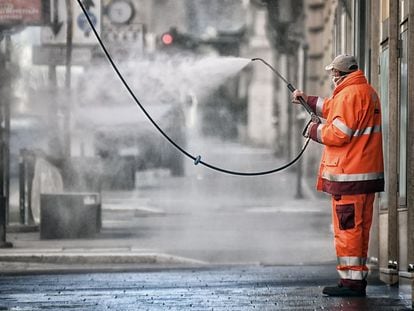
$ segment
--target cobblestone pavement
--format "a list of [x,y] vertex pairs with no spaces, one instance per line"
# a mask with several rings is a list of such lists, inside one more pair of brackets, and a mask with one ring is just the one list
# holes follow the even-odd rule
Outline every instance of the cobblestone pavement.
[[333,265],[322,266],[242,266],[177,269],[155,269],[124,273],[55,274],[46,274],[19,276],[5,276],[0,279],[0,310],[339,310],[410,310],[408,305],[412,302],[399,297],[397,288],[387,286],[374,280],[369,285],[366,298],[330,298],[321,295],[322,286],[336,283],[336,273]]

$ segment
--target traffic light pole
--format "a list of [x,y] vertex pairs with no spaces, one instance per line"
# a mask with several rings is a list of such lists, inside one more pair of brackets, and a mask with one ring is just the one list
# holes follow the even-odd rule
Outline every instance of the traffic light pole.
[[[303,68],[299,71],[299,75],[301,82],[301,86],[302,90],[306,90],[307,74],[307,61],[308,53],[307,55],[308,48],[307,44],[300,47],[299,58],[298,60],[301,65],[299,68]],[[298,161],[297,165],[296,176],[296,191],[295,198],[300,199],[304,199],[303,190],[303,185],[302,187],[303,179],[303,158]],[[305,123],[305,117],[304,112],[297,114],[296,120],[297,124],[296,135],[297,145],[297,149],[300,150],[303,137],[302,137],[301,133]]]
[[71,85],[72,50],[73,46],[73,0],[66,0],[67,20],[67,29],[66,52],[65,85],[65,91],[67,95],[67,99],[66,106],[62,108],[64,112],[63,131],[64,152],[65,158],[70,158],[71,150],[71,144],[70,125],[71,121],[70,119],[72,102]]
[[[10,87],[11,89],[10,73],[7,67],[7,62],[9,61],[7,53],[7,46],[6,48],[6,52],[0,50],[0,80],[1,84],[0,91],[0,161],[0,248],[8,248],[13,246],[12,243],[6,241],[7,210],[7,199],[5,189],[5,179],[9,175],[5,173],[8,169],[7,160],[8,162],[8,139],[7,126],[9,123],[8,116],[8,108],[10,104]],[[0,31],[0,38],[6,37],[6,45],[9,44],[8,40],[10,39],[7,34]]]

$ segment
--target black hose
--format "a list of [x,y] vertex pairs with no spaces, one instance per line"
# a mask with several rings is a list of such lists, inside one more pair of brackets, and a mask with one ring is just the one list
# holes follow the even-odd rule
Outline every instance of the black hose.
[[[310,139],[307,138],[301,150],[297,156],[287,164],[274,169],[264,171],[252,172],[242,172],[224,169],[213,165],[203,161],[200,155],[194,156],[188,152],[167,135],[153,119],[140,102],[120,72],[106,48],[95,28],[81,0],[77,0],[78,3],[86,17],[91,28],[95,36],[101,47],[112,67],[123,84],[136,103],[149,120],[154,126],[164,137],[169,142],[177,149],[190,159],[192,159],[195,165],[201,164],[213,170],[228,174],[242,176],[251,176],[268,175],[283,170],[297,162],[307,148]],[[275,73],[289,85],[289,82],[274,69],[270,64],[259,58],[253,58],[252,61],[256,60],[260,60],[266,64]]]

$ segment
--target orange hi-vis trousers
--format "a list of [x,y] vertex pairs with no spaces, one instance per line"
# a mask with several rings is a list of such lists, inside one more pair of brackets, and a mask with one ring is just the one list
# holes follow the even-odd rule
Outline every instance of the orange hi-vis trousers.
[[375,196],[374,192],[369,194],[349,195],[332,195],[333,222],[335,245],[337,257],[337,270],[341,279],[358,280],[365,280],[368,274],[368,270],[366,263],[368,253],[369,235],[372,222],[373,206]]

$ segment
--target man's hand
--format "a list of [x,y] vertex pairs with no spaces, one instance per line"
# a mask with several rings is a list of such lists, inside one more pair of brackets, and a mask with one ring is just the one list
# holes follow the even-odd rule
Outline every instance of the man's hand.
[[295,90],[292,94],[292,103],[296,104],[300,104],[299,97],[302,97],[305,101],[306,103],[308,98],[308,97],[303,91],[299,90]]
[[302,133],[302,135],[306,138],[308,138],[310,135],[310,131],[314,125],[316,125],[319,123],[316,123],[311,120],[306,124],[306,125]]

